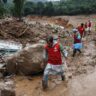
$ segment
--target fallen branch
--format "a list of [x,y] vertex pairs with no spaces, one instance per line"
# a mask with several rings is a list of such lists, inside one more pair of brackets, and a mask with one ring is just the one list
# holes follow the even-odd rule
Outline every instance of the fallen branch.
[[28,25],[24,30],[25,31],[19,32],[21,33],[17,35],[17,37],[21,37],[24,33],[25,35],[26,30],[27,31],[29,27]]

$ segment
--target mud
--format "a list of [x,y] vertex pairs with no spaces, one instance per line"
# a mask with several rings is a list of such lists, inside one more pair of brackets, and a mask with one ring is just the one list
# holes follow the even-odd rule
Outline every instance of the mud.
[[[93,39],[95,35],[94,29],[92,29],[92,31],[91,35],[87,35],[83,40],[84,47],[82,51],[82,54],[78,55],[77,53],[77,56],[73,58],[71,55],[72,54],[72,49],[70,48],[71,50],[69,50],[70,54],[69,52],[68,64],[68,68],[66,72],[65,73],[67,80],[65,81],[64,82],[57,78],[50,80],[49,81],[49,88],[45,91],[42,90],[42,75],[33,77],[20,76],[16,76],[14,79],[14,80],[16,83],[16,90],[17,96],[95,96],[96,92],[96,83],[95,85],[96,77],[96,67],[95,69],[96,63],[96,48],[95,41]],[[93,20],[95,18],[90,17],[80,16],[72,16],[74,17],[69,17],[70,19],[69,21],[74,25],[76,26],[79,22],[80,25],[80,22],[84,22],[89,19]],[[94,20],[93,23],[94,25]]]
[[69,84],[69,88],[68,89],[69,91],[67,95],[63,95],[66,96],[95,96],[96,92],[96,84],[95,86],[96,78],[96,68],[93,73],[88,74],[80,76],[78,76],[70,81]]

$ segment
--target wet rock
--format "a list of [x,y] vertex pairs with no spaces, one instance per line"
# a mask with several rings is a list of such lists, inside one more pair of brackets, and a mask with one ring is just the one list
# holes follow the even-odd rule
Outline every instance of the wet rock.
[[92,59],[96,59],[96,55],[92,57]]
[[0,78],[4,77],[3,76],[2,72],[1,74],[0,72]]
[[71,79],[72,79],[72,75],[69,75],[68,78]]
[[83,66],[87,66],[86,62],[85,64],[84,62]]
[[1,91],[1,95],[0,96],[16,96],[14,91],[6,90],[5,89]]
[[17,53],[10,58],[7,58],[7,59],[6,63],[7,61],[6,69],[7,67],[7,72],[12,73],[12,74],[15,73],[19,73],[23,75],[28,75],[40,72],[42,71],[41,65],[43,57],[42,52],[43,54],[43,44],[34,44],[34,45],[26,47],[21,51]]
[[0,82],[0,96],[16,96],[15,91],[15,87],[13,81],[8,81],[6,82]]

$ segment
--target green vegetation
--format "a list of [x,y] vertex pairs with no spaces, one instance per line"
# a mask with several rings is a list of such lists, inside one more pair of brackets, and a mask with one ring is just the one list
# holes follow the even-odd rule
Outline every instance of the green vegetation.
[[14,16],[18,17],[19,19],[20,21],[23,14],[23,9],[25,1],[26,0],[13,0],[14,5],[13,12]]
[[19,20],[22,16],[31,15],[38,15],[42,16],[44,15],[49,16],[64,15],[72,15],[87,14],[92,14],[96,13],[96,0],[67,0],[55,2],[34,2],[28,1],[26,0],[26,3],[25,0],[17,0],[13,0],[13,5],[11,1],[11,3],[7,3],[8,0],[2,0],[2,3],[0,0],[0,16],[4,16],[4,15],[6,12],[7,9],[7,12],[12,12],[9,14],[13,14],[13,16],[19,17]]
[[0,1],[0,18],[4,17],[4,15],[6,12],[5,5],[4,7],[5,4],[4,3]]
[[6,4],[7,2],[7,0],[1,0]]
[[[51,16],[55,15],[53,16],[58,15],[71,15],[86,14],[91,14],[96,13],[96,0],[64,0],[63,2],[63,0],[59,2],[53,2],[55,3],[49,2],[44,3],[40,2],[36,3],[32,2],[29,4],[28,4],[29,2],[26,3],[24,9],[24,15],[28,15],[28,14],[39,15],[44,15]],[[26,13],[26,9],[27,10],[27,14]]]

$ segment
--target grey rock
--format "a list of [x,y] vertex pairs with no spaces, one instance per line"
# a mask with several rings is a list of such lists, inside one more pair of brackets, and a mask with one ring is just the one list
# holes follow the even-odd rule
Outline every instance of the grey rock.
[[23,75],[28,75],[40,72],[44,69],[41,68],[41,65],[43,57],[42,52],[43,54],[43,44],[34,44],[34,45],[26,47],[21,51],[15,54],[11,58],[7,59],[6,63],[7,61],[7,65],[6,69],[7,67],[7,72],[12,73],[12,74],[15,73],[19,73]]

